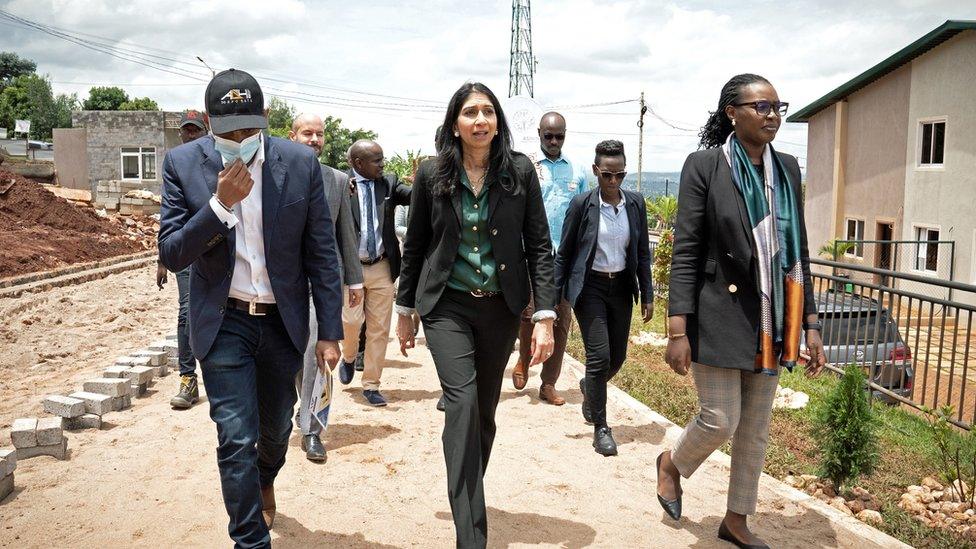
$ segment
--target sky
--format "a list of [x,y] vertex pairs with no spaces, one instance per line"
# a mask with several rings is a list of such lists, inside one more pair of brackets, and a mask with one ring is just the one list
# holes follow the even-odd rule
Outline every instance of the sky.
[[[387,155],[410,151],[432,152],[434,131],[443,121],[444,107],[456,88],[468,80],[485,82],[501,99],[507,97],[512,2],[477,0],[388,1],[212,0],[131,0],[124,2],[89,0],[0,0],[0,48],[36,61],[38,72],[50,76],[55,93],[75,93],[84,100],[91,85],[117,85],[133,97],[150,96],[165,110],[203,109],[203,93],[211,72],[197,57],[218,71],[232,66],[253,73],[267,95],[280,95],[299,110],[340,117],[346,126],[376,131]],[[976,2],[955,0],[859,0],[715,2],[552,0],[532,4],[532,44],[537,63],[535,100],[543,111],[554,108],[564,114],[569,128],[564,152],[577,163],[589,164],[597,141],[614,138],[624,141],[629,171],[637,172],[639,94],[644,93],[649,109],[644,128],[643,171],[679,171],[686,156],[697,148],[697,131],[716,106],[722,85],[735,74],[749,72],[766,76],[793,113],[950,19],[976,19]],[[806,124],[783,124],[774,146],[806,162]],[[13,24],[3,13],[29,21]],[[28,27],[35,24],[46,26],[48,33]],[[109,47],[115,56],[91,49]]]

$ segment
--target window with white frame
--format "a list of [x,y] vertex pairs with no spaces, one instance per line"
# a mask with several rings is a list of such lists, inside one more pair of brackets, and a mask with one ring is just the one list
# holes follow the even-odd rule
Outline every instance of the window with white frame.
[[939,245],[940,229],[931,227],[915,227],[916,251],[914,268],[918,271],[922,271],[932,273],[938,273]]
[[944,162],[945,142],[946,120],[939,120],[923,121],[920,123],[919,166],[926,167],[935,167],[942,166]]
[[845,256],[859,258],[863,258],[863,246],[865,222],[866,221],[852,218],[846,218],[846,236],[845,240],[853,244],[851,248],[845,252]]
[[156,180],[156,151],[155,147],[121,147],[121,157],[122,179],[127,180],[139,179],[150,180]]

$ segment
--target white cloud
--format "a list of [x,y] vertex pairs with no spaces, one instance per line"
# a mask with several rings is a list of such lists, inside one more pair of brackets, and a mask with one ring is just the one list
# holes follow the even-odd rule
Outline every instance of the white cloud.
[[[510,3],[497,0],[438,0],[416,3],[382,0],[358,3],[342,1],[238,0],[232,3],[213,0],[134,0],[124,3],[95,0],[0,0],[0,9],[34,21],[121,42],[121,46],[179,61],[157,60],[184,76],[163,72],[0,21],[0,48],[36,60],[40,71],[51,75],[56,92],[75,92],[84,98],[91,83],[121,84],[131,96],[151,96],[167,109],[200,108],[205,82],[210,72],[194,58],[198,55],[218,70],[232,65],[255,73],[267,92],[305,97],[306,101],[292,101],[298,109],[340,116],[347,125],[376,130],[388,154],[413,149],[431,150],[432,134],[444,114],[405,106],[415,102],[336,89],[445,102],[466,79],[482,80],[503,98],[508,92]],[[950,18],[976,18],[976,4],[951,0],[774,1],[760,0],[744,4],[699,0],[676,2],[657,0],[567,0],[536,3],[533,7],[534,52],[538,60],[535,95],[542,106],[586,104],[637,98],[643,90],[653,110],[679,127],[697,129],[715,106],[721,85],[737,72],[756,72],[769,78],[795,111],[878,62]],[[614,137],[624,140],[632,165],[636,160],[637,105],[631,104],[565,110],[570,130],[566,151],[586,162],[597,140]],[[696,132],[679,131],[648,117],[645,128],[645,170],[676,171],[697,143]],[[784,125],[778,140],[779,149],[805,157],[806,125]]]

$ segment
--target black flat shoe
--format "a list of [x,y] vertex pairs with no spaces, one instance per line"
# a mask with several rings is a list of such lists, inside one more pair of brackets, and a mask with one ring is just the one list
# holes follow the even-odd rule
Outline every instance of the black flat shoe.
[[718,538],[722,540],[733,544],[740,549],[770,549],[768,545],[764,544],[747,544],[737,539],[727,528],[723,520],[720,526],[718,533]]
[[[667,500],[657,493],[657,499],[668,516],[675,520],[679,520],[681,516],[682,508],[681,492],[679,490],[678,497],[674,500]],[[663,453],[658,456],[656,461],[657,467],[657,477],[660,479],[661,460],[663,456]]]

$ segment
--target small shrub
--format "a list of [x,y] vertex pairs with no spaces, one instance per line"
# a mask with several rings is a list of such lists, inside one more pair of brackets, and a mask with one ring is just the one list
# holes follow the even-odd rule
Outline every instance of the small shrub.
[[842,485],[853,485],[859,477],[869,475],[879,461],[879,453],[876,415],[868,402],[865,387],[865,375],[859,366],[852,364],[847,367],[841,380],[814,410],[811,435],[820,451],[819,475],[830,480],[838,491]]

